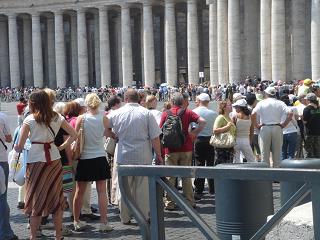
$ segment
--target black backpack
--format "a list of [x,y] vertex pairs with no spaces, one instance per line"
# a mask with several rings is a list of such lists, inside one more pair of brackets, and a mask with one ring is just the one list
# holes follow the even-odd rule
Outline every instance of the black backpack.
[[167,117],[162,127],[162,133],[161,142],[164,147],[169,148],[179,148],[183,146],[185,142],[185,135],[183,131],[183,129],[181,117],[184,113],[185,111],[184,109],[180,109],[177,113],[177,115],[173,115],[171,111],[167,111]]

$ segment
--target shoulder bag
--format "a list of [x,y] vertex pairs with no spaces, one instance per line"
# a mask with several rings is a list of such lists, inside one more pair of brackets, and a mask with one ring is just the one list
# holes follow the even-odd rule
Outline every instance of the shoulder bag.
[[72,160],[78,160],[80,157],[83,150],[84,142],[84,125],[85,115],[84,115],[81,121],[77,139],[76,140],[73,144],[71,148],[72,148]]
[[[230,148],[234,147],[235,143],[235,137],[230,133],[230,129],[229,131],[222,133],[217,134],[213,134],[210,139],[210,145],[214,146],[216,148]],[[229,122],[225,117],[223,118],[228,122]]]
[[116,146],[116,140],[114,138],[108,137],[105,142],[104,147],[106,152],[111,155],[114,156],[114,154]]

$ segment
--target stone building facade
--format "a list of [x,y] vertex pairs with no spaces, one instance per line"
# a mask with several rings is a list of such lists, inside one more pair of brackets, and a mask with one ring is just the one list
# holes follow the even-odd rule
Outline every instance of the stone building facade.
[[[196,84],[203,80],[210,81],[212,85],[237,82],[249,75],[258,75],[264,80],[295,80],[307,77],[320,78],[320,0],[0,0],[0,85],[13,87],[26,86],[50,87],[85,86],[129,86],[134,84],[151,86],[165,82],[171,85],[179,83],[191,83]],[[204,79],[199,79],[199,72],[204,72]]]

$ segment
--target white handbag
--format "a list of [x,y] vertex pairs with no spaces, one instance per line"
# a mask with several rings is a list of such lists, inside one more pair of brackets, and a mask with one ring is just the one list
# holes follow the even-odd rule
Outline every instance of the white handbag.
[[24,157],[26,157],[26,150],[25,153],[18,153],[13,149],[9,152],[8,156],[9,170],[9,174],[12,178],[15,183],[20,186],[23,186],[25,182],[26,165],[24,159],[25,161]]
[[105,144],[104,145],[105,151],[111,155],[113,156],[115,152],[116,144],[116,140],[110,137],[109,136],[106,140]]

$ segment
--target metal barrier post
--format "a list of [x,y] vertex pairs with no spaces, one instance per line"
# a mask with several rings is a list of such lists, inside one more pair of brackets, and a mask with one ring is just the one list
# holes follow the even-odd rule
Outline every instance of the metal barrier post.
[[158,177],[152,176],[154,177],[149,177],[149,198],[150,206],[151,228],[151,239],[156,240],[164,240],[165,238],[164,214],[163,192],[161,186],[157,183],[157,179],[161,179]]
[[313,216],[314,232],[314,236],[316,240],[320,240],[320,185],[318,184],[313,184],[312,187],[312,194],[311,192],[312,200]]

